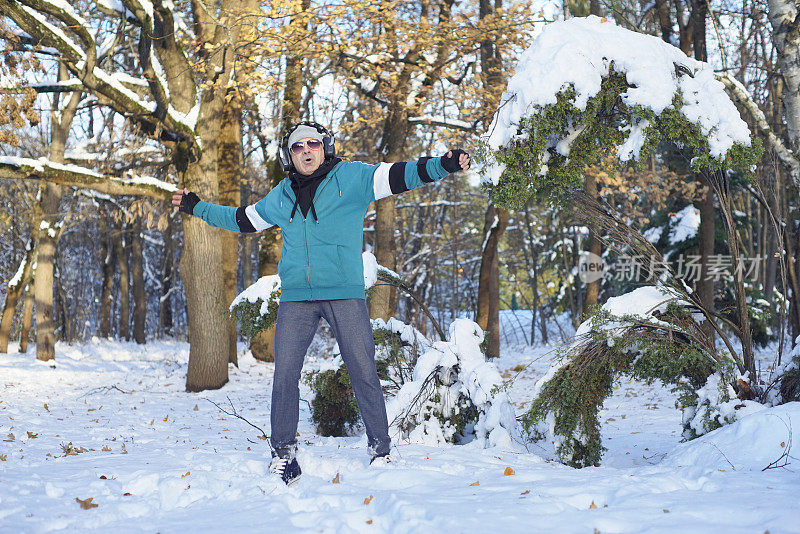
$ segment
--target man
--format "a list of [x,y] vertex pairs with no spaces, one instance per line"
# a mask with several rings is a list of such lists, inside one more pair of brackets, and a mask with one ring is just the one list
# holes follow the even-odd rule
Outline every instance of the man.
[[333,330],[351,381],[366,430],[372,461],[389,462],[390,442],[385,404],[374,362],[375,346],[365,299],[362,256],[364,218],[370,202],[438,180],[450,173],[470,167],[470,156],[462,150],[452,150],[440,158],[422,158],[415,162],[387,163],[375,165],[346,161],[336,158],[334,138],[329,131],[317,123],[301,122],[290,129],[281,142],[279,158],[289,175],[256,204],[238,208],[221,206],[201,201],[197,195],[185,189],[172,196],[175,209],[201,218],[212,226],[240,232],[254,232],[277,226],[281,228],[283,241],[279,273],[281,281],[281,295],[275,333],[275,368],[272,394],[271,419],[272,468],[288,485],[302,473],[295,457],[299,406],[299,381],[304,358],[321,318],[325,318]]

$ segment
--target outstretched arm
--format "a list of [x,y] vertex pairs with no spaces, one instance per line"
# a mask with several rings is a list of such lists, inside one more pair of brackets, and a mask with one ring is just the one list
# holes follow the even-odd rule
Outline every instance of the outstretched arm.
[[453,149],[443,156],[437,158],[425,157],[415,161],[392,163],[382,163],[371,168],[372,172],[367,178],[367,189],[366,193],[370,201],[401,193],[441,179],[453,172],[469,169],[471,160],[469,154],[460,149]]
[[274,225],[264,214],[262,209],[257,209],[258,203],[249,206],[235,207],[222,206],[202,201],[194,192],[184,189],[176,192],[173,196],[172,203],[175,211],[180,211],[200,218],[212,226],[236,232],[249,233],[264,230]]

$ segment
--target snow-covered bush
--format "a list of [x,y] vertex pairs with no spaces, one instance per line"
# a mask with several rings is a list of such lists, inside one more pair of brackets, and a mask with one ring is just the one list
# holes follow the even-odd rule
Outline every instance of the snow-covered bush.
[[432,445],[444,443],[463,443],[475,440],[483,447],[494,446],[513,447],[518,435],[518,424],[507,394],[502,388],[502,380],[495,364],[487,362],[481,348],[485,334],[476,323],[466,319],[457,319],[450,325],[448,341],[435,342],[419,358],[414,368],[412,380],[405,383],[396,396],[389,401],[387,407],[393,439]]
[[547,25],[531,46],[521,56],[479,154],[495,201],[499,205],[515,209],[522,207],[532,195],[561,202],[582,186],[584,169],[610,153],[615,153],[620,161],[644,161],[661,142],[678,143],[692,153],[692,169],[728,169],[748,171],[760,156],[761,144],[751,141],[748,128],[709,65],[689,58],[677,48],[656,37],[626,30],[605,19],[589,16]]
[[795,340],[795,344],[794,348],[789,356],[787,363],[782,364],[781,369],[777,370],[777,375],[779,378],[779,390],[780,397],[776,403],[786,403],[796,401],[800,401],[800,335]]
[[280,298],[281,281],[278,275],[267,275],[259,279],[234,298],[229,309],[231,314],[239,323],[241,333],[250,340],[258,333],[271,327],[276,323],[278,306]]
[[523,425],[534,438],[549,436],[555,444],[557,453],[563,463],[576,467],[598,465],[603,451],[598,414],[605,399],[611,394],[614,380],[621,374],[649,381],[657,379],[672,385],[679,394],[678,404],[683,408],[685,437],[692,438],[734,420],[739,408],[751,408],[750,404],[739,400],[730,383],[734,381],[735,362],[725,354],[720,355],[709,343],[695,317],[691,306],[672,290],[664,287],[645,286],[618,297],[610,298],[596,314],[580,325],[574,342],[564,350],[560,359],[536,385],[531,407],[523,417]]
[[359,413],[355,397],[346,367],[342,365],[337,369],[330,369],[308,374],[307,381],[314,392],[315,396],[311,403],[311,410],[312,420],[316,425],[317,434],[324,436],[346,436],[359,421]]

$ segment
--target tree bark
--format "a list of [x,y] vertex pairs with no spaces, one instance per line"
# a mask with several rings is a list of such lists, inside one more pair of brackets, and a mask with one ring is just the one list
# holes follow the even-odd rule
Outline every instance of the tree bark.
[[100,301],[100,310],[99,333],[100,337],[107,339],[111,337],[111,315],[113,300],[113,288],[114,270],[116,259],[115,241],[108,233],[104,226],[104,230],[101,251],[102,287]]
[[130,246],[128,242],[127,230],[124,224],[116,246],[118,253],[117,253],[120,287],[119,286],[120,301],[119,323],[118,332],[118,338],[127,341],[131,340],[130,331],[130,275],[129,266]]
[[134,308],[133,313],[133,338],[137,344],[142,344],[146,343],[146,331],[145,333],[147,311],[146,294],[143,267],[143,247],[141,231],[142,227],[141,222],[137,221],[134,226],[131,236],[131,264],[132,292]]
[[172,220],[170,220],[164,233],[163,237],[165,245],[164,256],[164,261],[162,269],[162,282],[161,293],[159,301],[159,331],[160,335],[172,335],[173,321],[173,317],[171,301],[171,292],[174,282],[174,254],[173,231]]
[[[34,292],[36,315],[36,324],[37,360],[47,361],[55,358],[55,340],[53,314],[54,266],[56,239],[56,226],[60,216],[58,208],[62,192],[61,186],[47,183],[42,186],[40,207],[41,221],[38,227],[38,246],[36,276],[34,283]],[[52,116],[50,153],[49,160],[58,163],[63,163],[66,143],[75,113],[81,97],[81,92],[74,92],[62,108],[58,96],[54,95],[54,112]],[[65,66],[61,62],[58,77],[61,82],[68,78]]]
[[[221,125],[218,168],[219,182],[219,200],[222,205],[237,206],[241,205],[240,180],[242,161],[242,104],[236,89],[229,89],[226,104],[223,108]],[[237,293],[239,246],[239,234],[219,229],[222,248],[225,301],[228,305],[233,301]],[[228,338],[228,361],[238,366],[236,345],[237,337],[236,323],[232,320],[227,320]]]
[[[590,308],[598,303],[598,299],[601,279],[597,279],[587,284],[585,297],[582,310],[584,314],[587,314]],[[602,244],[595,231],[590,228],[588,238],[588,252],[598,257],[601,257],[602,251]],[[584,179],[584,183],[585,193],[594,199],[598,198],[598,189],[596,176],[592,174],[587,174]]]
[[16,276],[12,283],[7,288],[7,292],[6,299],[0,320],[0,353],[7,353],[12,324],[18,301],[29,281],[32,265],[35,246],[31,240],[27,245],[25,255],[22,260]]
[[25,290],[22,319],[20,334],[19,352],[23,353],[27,352],[28,340],[33,318],[34,298],[32,285],[30,282]]
[[487,332],[488,342],[486,356],[490,358],[499,357],[500,340],[499,333],[499,282],[498,247],[499,241],[508,223],[508,211],[490,204],[485,214],[485,222],[483,232],[484,237],[480,270],[476,322],[479,326]]
[[[698,243],[701,267],[700,278],[697,282],[696,289],[698,296],[705,307],[709,310],[714,311],[715,281],[708,274],[710,262],[710,257],[715,253],[715,231],[714,190],[706,182],[702,175],[697,175],[696,179],[703,184],[701,189],[703,196],[699,203],[700,219],[700,224],[698,232]],[[692,0],[692,12],[691,16],[692,24],[693,48],[695,58],[701,61],[707,61],[706,42],[706,22],[708,7],[706,0]],[[709,338],[714,340],[715,334],[714,327],[705,321],[703,328]]]

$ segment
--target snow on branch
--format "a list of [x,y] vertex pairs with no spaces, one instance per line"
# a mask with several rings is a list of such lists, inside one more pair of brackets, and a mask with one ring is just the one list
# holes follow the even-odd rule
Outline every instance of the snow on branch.
[[726,73],[717,74],[717,79],[721,81],[733,96],[747,111],[751,116],[760,132],[765,136],[779,158],[789,169],[792,180],[796,186],[800,189],[800,162],[792,150],[785,145],[779,136],[777,136],[769,124],[763,112],[743,84]]
[[50,23],[43,15],[35,10],[16,1],[0,0],[0,11],[11,17],[20,28],[42,44],[57,49],[68,60],[74,62],[86,60],[86,55],[80,47],[59,28]]
[[492,181],[494,202],[505,207],[519,208],[533,194],[546,194],[560,202],[581,186],[584,169],[595,162],[601,153],[612,151],[621,162],[641,161],[663,143],[677,143],[692,157],[691,166],[695,171],[729,169],[748,173],[761,155],[761,142],[752,140],[747,124],[708,64],[688,57],[679,49],[656,37],[624,29],[605,19],[590,15],[548,25],[521,56],[478,154],[487,181]]
[[448,119],[444,117],[439,117],[422,116],[418,117],[413,117],[409,118],[409,123],[416,124],[438,126],[466,131],[475,131],[479,123],[479,120],[468,122],[455,119]]
[[43,158],[36,159],[1,156],[0,161],[0,179],[42,179],[62,185],[89,189],[111,195],[133,195],[164,199],[169,199],[177,189],[175,185],[167,183],[152,177],[140,176],[118,177],[105,175],[84,167],[60,164]]

